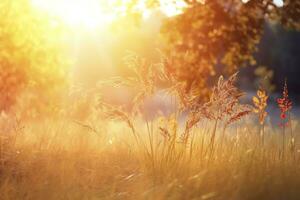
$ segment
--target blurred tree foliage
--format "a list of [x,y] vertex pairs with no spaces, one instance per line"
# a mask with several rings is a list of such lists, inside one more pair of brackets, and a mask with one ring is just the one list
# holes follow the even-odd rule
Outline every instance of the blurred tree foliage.
[[63,32],[59,25],[45,16],[45,14],[39,13],[32,8],[29,0],[1,0],[0,3],[0,111],[7,111],[12,109],[16,102],[25,110],[27,110],[27,114],[33,110],[45,109],[49,109],[54,104],[52,96],[56,93],[57,88],[63,84],[66,75],[62,55],[62,50],[59,38],[61,38]]
[[264,90],[269,94],[275,90],[275,86],[272,82],[272,80],[274,76],[274,71],[270,69],[269,69],[265,66],[260,66],[255,69],[254,74],[258,77],[256,81],[257,82],[256,85]]
[[285,29],[278,24],[266,24],[264,31],[264,36],[261,41],[259,45],[259,51],[256,56],[257,61],[259,65],[267,66],[274,71],[274,76],[272,82],[277,86],[276,89],[279,93],[283,83],[286,77],[289,85],[289,92],[295,96],[295,94],[300,94],[300,84],[299,77],[300,70],[299,66],[300,62],[300,34],[297,30],[293,29]]
[[264,25],[266,21],[280,22],[286,27],[300,30],[300,1],[294,0],[285,0],[283,6],[278,6],[271,0],[209,0],[205,1],[193,0],[186,0],[187,7],[182,14],[167,20],[162,30],[162,32],[166,39],[168,56],[172,58],[171,64],[179,79],[186,82],[186,89],[187,93],[192,88],[198,87],[203,94],[207,96],[208,92],[206,88],[210,85],[210,80],[214,80],[220,74],[228,74],[232,73],[242,66],[249,65],[257,65],[253,55],[257,50],[257,46],[263,34]]

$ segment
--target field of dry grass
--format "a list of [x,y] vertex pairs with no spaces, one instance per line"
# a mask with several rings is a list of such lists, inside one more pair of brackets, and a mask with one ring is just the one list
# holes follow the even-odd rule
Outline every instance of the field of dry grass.
[[[300,195],[300,147],[296,146],[296,150],[291,150],[287,141],[284,155],[282,151],[282,140],[281,131],[266,128],[265,143],[261,145],[258,133],[259,129],[247,120],[241,122],[236,126],[228,129],[224,138],[220,138],[221,126],[214,130],[214,126],[208,121],[201,122],[191,133],[191,141],[185,144],[165,137],[158,132],[162,122],[158,120],[148,123],[148,129],[144,123],[136,127],[136,133],[140,137],[137,144],[130,130],[124,123],[110,122],[101,122],[94,127],[63,119],[61,120],[47,120],[26,124],[15,123],[13,131],[9,134],[1,135],[0,191],[1,199],[143,199],[224,199],[249,200],[266,199],[279,200],[298,199]],[[217,132],[216,140],[214,148],[210,148],[210,139],[213,131]],[[175,123],[168,121],[175,134],[178,130]]]
[[[291,0],[236,1],[216,0],[105,0],[0,0],[0,200],[300,200],[300,124],[299,105],[293,101],[299,91],[297,87],[297,46],[299,26],[299,3]],[[257,92],[248,95],[241,88]],[[276,112],[269,112],[276,106]],[[243,72],[239,78],[238,70]]]
[[[282,98],[278,99],[278,104],[281,111],[281,126],[265,123],[268,116],[266,111],[268,95],[263,90],[259,90],[253,100],[254,106],[240,103],[239,99],[243,94],[235,85],[237,73],[226,79],[220,77],[218,82],[211,92],[209,101],[201,104],[202,96],[195,89],[190,93],[185,93],[180,82],[175,79],[167,69],[160,71],[162,79],[172,82],[166,92],[174,96],[174,112],[169,115],[159,114],[151,120],[142,116],[144,100],[156,91],[154,71],[146,66],[135,68],[136,77],[123,80],[116,79],[105,82],[111,84],[123,84],[136,88],[137,93],[133,101],[132,109],[126,111],[121,107],[109,104],[96,97],[95,102],[90,101],[85,111],[89,112],[88,107],[92,108],[87,118],[83,120],[76,120],[68,114],[76,109],[72,106],[60,114],[33,120],[25,120],[13,115],[1,114],[0,163],[0,189],[1,199],[72,199],[153,199],[158,200],[168,199],[265,200],[295,200],[300,198],[300,151],[297,119],[293,119],[290,114],[292,107],[288,95],[287,85],[285,85]],[[134,60],[130,60],[131,67],[141,66]],[[74,104],[79,99],[72,99]]]

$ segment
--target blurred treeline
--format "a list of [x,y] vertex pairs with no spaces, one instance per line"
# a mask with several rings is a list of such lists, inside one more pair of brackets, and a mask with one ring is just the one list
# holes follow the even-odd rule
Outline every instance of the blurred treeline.
[[[154,8],[159,5],[157,1],[149,0],[157,3],[148,5],[155,10],[145,21],[137,20],[137,15],[122,19],[103,32],[81,35],[81,44],[75,44],[79,49],[73,57],[66,58],[66,50],[72,46],[70,39],[79,35],[80,30],[65,30],[61,23],[55,23],[42,12],[32,9],[28,0],[0,0],[0,91],[0,110],[14,110],[14,112],[22,110],[26,113],[38,113],[42,110],[52,113],[61,102],[62,96],[66,96],[65,87],[68,83],[72,74],[74,83],[78,83],[86,78],[91,86],[100,80],[116,73],[126,75],[130,72],[124,67],[123,58],[127,50],[133,51],[150,61],[159,62],[162,55],[168,58],[164,64],[168,65],[178,80],[185,83],[185,89],[187,93],[194,89],[199,89],[206,98],[209,94],[209,88],[221,74],[227,76],[238,70],[243,69],[240,77],[241,85],[246,84],[251,89],[257,88],[260,82],[257,77],[263,79],[270,78],[269,85],[272,89],[279,88],[286,76],[292,93],[299,94],[300,90],[298,77],[299,67],[299,50],[300,2],[296,0],[285,0],[283,6],[276,6],[272,0],[250,0],[245,3],[240,0],[212,0],[204,2],[190,0],[186,2],[188,6],[182,14],[169,18]],[[266,66],[263,70],[257,71],[256,67]],[[81,77],[74,76],[74,71],[78,73]],[[86,72],[84,79],[83,75],[82,70]],[[133,0],[132,5],[139,1]],[[68,63],[71,58],[72,66]],[[160,49],[161,54],[156,50]]]
[[[275,74],[266,68],[255,73],[263,79],[269,79],[273,77],[277,79],[284,79],[284,75],[277,69],[288,68],[292,70],[292,66],[285,65],[285,59],[281,60],[279,64],[277,59],[282,55],[286,57],[292,52],[287,51],[290,49],[288,40],[292,41],[291,46],[298,41],[286,35],[291,35],[291,32],[284,31],[283,28],[298,31],[300,30],[300,2],[291,0],[282,1],[278,0],[250,0],[246,1],[234,0],[213,0],[207,1],[191,0],[187,2],[188,6],[183,14],[174,18],[168,19],[163,29],[163,33],[166,37],[168,47],[167,49],[172,59],[172,65],[177,77],[186,83],[186,91],[189,92],[195,88],[202,90],[204,96],[209,96],[209,90],[207,90],[219,75],[228,75],[245,67],[250,66],[256,67],[263,65],[267,65],[270,69],[274,69]],[[273,90],[272,82],[265,84],[266,81],[259,81],[261,87],[270,87],[269,90]],[[275,32],[270,32],[267,24],[276,24],[272,26]],[[270,42],[267,40],[275,40]]]
[[65,56],[65,51],[62,39],[65,31],[61,25],[55,23],[43,13],[33,9],[29,0],[1,0],[0,3],[0,113],[5,112],[12,112],[19,117],[36,116],[42,111],[46,113],[52,113],[55,108],[59,103],[60,99],[59,97],[67,81],[67,60]]
[[248,66],[241,70],[240,84],[244,89],[253,90],[261,86],[265,86],[265,89],[271,92],[281,92],[284,81],[287,80],[290,92],[294,98],[299,98],[300,92],[300,81],[298,77],[300,73],[299,63],[300,65],[300,33],[294,30],[286,29],[280,25],[274,24],[266,23],[264,27],[264,33],[261,41],[258,46],[258,52],[254,54],[258,64],[254,66]]
[[266,66],[275,72],[272,78],[272,82],[276,87],[276,91],[280,91],[286,77],[289,85],[290,91],[293,95],[300,95],[300,81],[299,77],[300,71],[300,32],[293,30],[289,29],[285,29],[279,25],[266,24],[264,30],[264,35],[260,44],[259,45],[259,50],[256,56],[259,65]]

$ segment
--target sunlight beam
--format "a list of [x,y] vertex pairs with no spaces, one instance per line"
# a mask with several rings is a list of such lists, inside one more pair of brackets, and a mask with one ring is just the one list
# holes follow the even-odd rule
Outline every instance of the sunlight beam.
[[102,5],[100,0],[71,0],[73,1],[67,0],[31,0],[33,5],[34,6],[46,12],[54,17],[58,17],[61,20],[67,25],[74,27],[93,29],[103,26],[105,26],[113,21],[116,16],[112,12],[108,12]]
[[[115,21],[118,17],[126,15],[127,7],[131,1],[125,1],[120,2],[116,0],[109,0],[111,1],[103,0],[31,0],[33,6],[43,12],[45,12],[51,16],[57,18],[68,26],[78,28],[91,29],[91,30],[105,27]],[[163,0],[159,0],[160,5],[158,9],[167,16],[171,17],[182,13],[184,8],[188,5],[182,0],[175,1]],[[134,11],[138,12],[142,14],[143,19],[147,19],[153,11],[152,9],[147,7],[147,0],[139,0],[134,7]]]

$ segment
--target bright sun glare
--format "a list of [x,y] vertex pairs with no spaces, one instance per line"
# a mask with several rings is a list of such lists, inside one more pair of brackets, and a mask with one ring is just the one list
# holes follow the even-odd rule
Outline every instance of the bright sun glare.
[[[61,20],[66,24],[72,27],[78,27],[83,28],[93,29],[105,26],[113,22],[118,16],[126,11],[126,3],[130,2],[130,0],[124,0],[120,5],[116,5],[117,0],[52,0],[31,0],[34,7],[35,7],[55,17],[57,17]],[[160,0],[161,5],[160,10],[168,16],[173,16],[179,14],[186,5],[183,0],[180,0],[173,2],[169,0]],[[146,6],[146,0],[139,2],[136,7],[136,10],[142,13],[143,18],[148,18],[151,12]]]
[[58,18],[68,25],[72,26],[90,28],[96,28],[102,25],[112,22],[115,16],[113,13],[108,13],[108,11],[105,11],[103,6],[99,0],[71,0],[73,1],[67,0],[32,0],[33,5],[38,8],[44,11],[53,16]]

